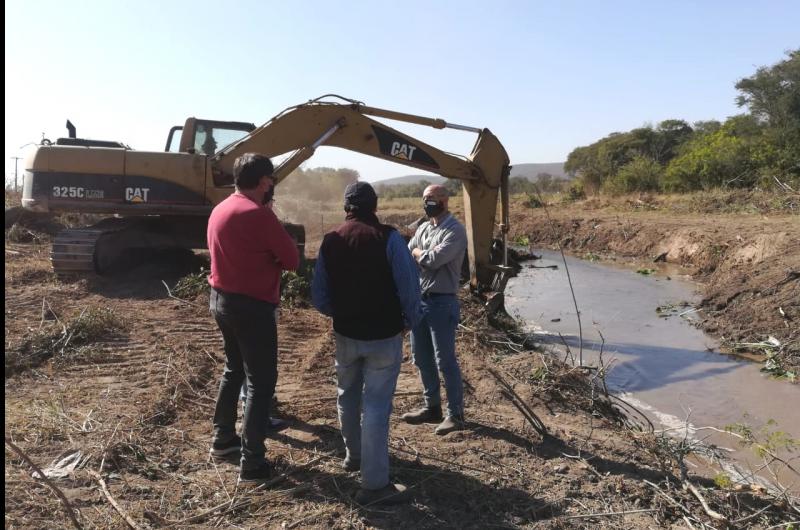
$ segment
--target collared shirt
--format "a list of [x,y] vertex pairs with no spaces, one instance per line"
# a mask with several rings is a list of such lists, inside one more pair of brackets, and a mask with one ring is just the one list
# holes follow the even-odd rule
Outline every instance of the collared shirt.
[[279,304],[279,294],[281,270],[295,270],[300,262],[296,245],[272,211],[241,194],[235,192],[217,205],[213,210],[209,219],[207,233],[208,246],[211,256],[211,272],[208,279],[210,286],[223,292],[239,294],[274,304]]
[[[392,231],[387,241],[386,251],[387,259],[392,271],[392,275],[403,314],[403,320],[406,327],[410,329],[417,325],[421,318],[419,274],[413,258],[405,246],[404,240],[397,231]],[[323,314],[332,316],[333,310],[329,285],[329,279],[322,252],[317,257],[312,284],[312,303]]]
[[417,259],[420,270],[421,287],[423,294],[455,294],[460,286],[460,279],[463,261],[467,246],[467,238],[465,228],[455,217],[448,213],[437,225],[433,225],[429,220],[419,226],[415,234],[408,244],[409,249],[419,248],[423,253]]

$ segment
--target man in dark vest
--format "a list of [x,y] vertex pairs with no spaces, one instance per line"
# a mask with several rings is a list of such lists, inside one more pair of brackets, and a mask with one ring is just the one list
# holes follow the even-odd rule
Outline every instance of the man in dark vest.
[[346,187],[344,208],[347,213],[346,222],[324,237],[317,259],[312,286],[313,303],[319,311],[332,317],[336,341],[336,362],[338,397],[338,415],[346,450],[343,466],[346,471],[361,471],[361,487],[354,500],[363,505],[377,503],[386,504],[404,502],[409,495],[404,485],[390,483],[389,476],[388,436],[392,401],[402,361],[403,332],[413,328],[420,319],[420,290],[418,268],[401,236],[391,227],[380,223],[376,216],[377,197],[372,186],[365,182],[357,182]]

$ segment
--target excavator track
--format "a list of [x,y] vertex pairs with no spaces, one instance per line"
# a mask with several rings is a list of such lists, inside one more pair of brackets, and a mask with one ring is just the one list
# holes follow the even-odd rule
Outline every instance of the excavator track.
[[196,245],[189,241],[183,241],[172,236],[168,230],[174,223],[174,219],[151,217],[134,217],[130,218],[110,218],[90,227],[69,229],[59,232],[54,239],[51,251],[51,263],[56,274],[103,274],[121,258],[126,259],[124,252],[139,249],[173,247],[184,246],[189,249]]
[[[103,274],[112,269],[134,265],[147,257],[147,251],[163,249],[189,249],[205,247],[206,217],[178,217],[152,216],[147,217],[113,218],[106,219],[95,225],[84,228],[67,229],[60,232],[54,238],[50,256],[54,272],[58,274]],[[285,223],[285,227],[296,241],[300,255],[303,256],[305,237],[304,226]]]
[[59,232],[54,239],[50,255],[50,259],[54,270],[57,274],[80,273],[96,273],[95,254],[96,243],[105,230],[86,228],[81,229],[69,229]]

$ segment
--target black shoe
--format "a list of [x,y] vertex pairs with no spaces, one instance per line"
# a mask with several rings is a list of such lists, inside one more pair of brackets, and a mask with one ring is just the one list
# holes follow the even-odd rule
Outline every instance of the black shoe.
[[234,436],[233,438],[225,442],[214,441],[210,450],[210,455],[217,457],[221,457],[241,451],[241,440],[239,436]]
[[240,470],[238,483],[244,485],[260,485],[268,482],[272,475],[270,466],[266,462],[259,467],[251,470]]
[[443,420],[441,405],[435,405],[437,406],[425,407],[402,415],[401,419],[407,423],[411,424],[434,423],[439,423]]
[[346,456],[342,463],[342,467],[345,471],[350,472],[359,471],[361,463],[360,459],[353,458]]
[[384,488],[377,490],[360,489],[355,496],[355,501],[362,506],[367,506],[377,504],[385,505],[398,504],[408,501],[411,496],[410,491],[403,485],[390,483]]

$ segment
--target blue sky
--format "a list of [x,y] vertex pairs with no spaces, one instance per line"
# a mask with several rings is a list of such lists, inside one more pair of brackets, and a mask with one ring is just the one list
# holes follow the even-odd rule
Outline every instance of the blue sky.
[[[327,93],[337,93],[376,106],[492,129],[508,149],[512,163],[563,161],[571,150],[608,134],[675,117],[688,120],[724,119],[736,113],[734,82],[784,58],[784,52],[800,46],[800,1],[644,1],[529,1],[279,2],[257,1],[64,1],[6,0],[5,5],[5,176],[13,175],[13,156],[23,155],[23,144],[66,135],[65,122],[68,117],[78,128],[78,136],[122,141],[137,149],[163,150],[169,128],[189,116],[263,123],[284,108]],[[409,168],[332,148],[323,148],[306,165],[355,168],[369,181],[416,172]],[[475,140],[474,134],[397,125],[401,129],[446,150],[467,154]]]

